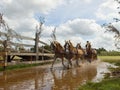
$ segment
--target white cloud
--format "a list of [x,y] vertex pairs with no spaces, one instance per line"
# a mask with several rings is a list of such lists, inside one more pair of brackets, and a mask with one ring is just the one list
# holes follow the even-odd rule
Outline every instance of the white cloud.
[[106,0],[104,3],[100,4],[97,12],[96,13],[97,18],[104,20],[109,21],[113,20],[113,18],[118,17],[120,17],[118,14],[118,9],[117,11],[118,4],[119,3],[117,3],[113,0]]
[[85,19],[81,19],[77,18],[77,19],[67,21],[66,23],[62,24],[58,27],[58,30],[59,34],[63,34],[61,33],[68,35],[69,34],[70,35],[75,34],[75,35],[79,34],[84,36],[87,35],[85,36],[93,35],[95,30],[96,30],[96,29],[95,25],[96,26],[95,24],[94,26],[95,22],[94,20]]
[[[0,7],[5,11],[8,11],[5,13],[13,14],[13,13],[16,14],[14,13],[19,14],[21,15],[22,13],[31,12],[37,12],[35,11],[39,12],[38,11],[42,13],[47,13],[51,11],[51,10],[56,8],[58,6],[62,4],[63,0],[46,0],[48,1],[42,0],[2,0],[0,5],[4,7]],[[12,13],[10,13],[11,11]]]
[[[62,0],[47,0],[47,2],[44,0],[1,0],[0,3],[0,12],[4,13],[4,18],[6,22],[7,22],[10,27],[11,28],[18,32],[22,32],[23,34],[27,32],[35,32],[35,27],[38,22],[34,17],[35,13],[39,12],[45,14],[47,14],[56,8],[58,8],[56,7],[62,4]],[[34,36],[34,35],[35,34],[31,35]]]
[[[58,41],[63,45],[64,45],[64,41],[67,40],[71,40],[71,41],[75,47],[77,43],[81,43],[82,47],[85,48],[86,41],[89,40],[91,43],[93,48],[99,48],[103,47],[107,49],[108,50],[115,49],[114,42],[114,37],[113,39],[114,33],[108,32],[105,33],[105,30],[99,25],[95,22],[95,20],[88,19],[84,19],[76,18],[77,19],[70,20],[65,23],[62,24],[57,27],[56,32],[56,36]],[[44,38],[43,36],[42,39],[47,40],[45,41],[49,42],[50,34],[51,34],[53,29],[54,29],[54,25],[53,27],[46,27],[45,25],[44,29],[45,29],[44,35],[48,35],[48,36]]]
[[[113,37],[114,35],[110,33],[104,33],[104,31],[99,24],[96,23],[96,20],[92,19],[87,19],[77,18],[80,17],[84,16],[88,17],[93,15],[92,11],[96,11],[97,8],[93,7],[98,5],[94,5],[95,1],[96,0],[81,0],[83,1],[77,0],[33,0],[1,0],[0,5],[0,12],[3,12],[4,14],[4,18],[10,27],[14,29],[16,31],[25,36],[27,36],[34,37],[35,33],[35,27],[38,22],[39,21],[35,20],[35,14],[37,13],[41,13],[44,15],[48,15],[50,18],[49,14],[54,12],[52,11],[59,7],[59,5],[63,5],[63,11],[56,13],[58,14],[55,17],[64,19],[64,17],[68,17],[70,19],[63,23],[59,24],[56,31],[57,40],[63,45],[65,40],[71,40],[75,46],[77,42],[78,44],[80,41],[83,47],[88,39],[91,43],[92,43],[93,47],[99,48],[100,47],[104,47],[108,49],[113,49],[114,47],[114,41]],[[112,12],[116,9],[115,7],[116,4],[111,2],[111,0],[107,0],[106,2],[100,5],[98,10],[96,13],[97,17],[104,20],[109,19],[115,16],[115,15],[117,15]],[[47,43],[49,43],[50,36],[55,26],[51,26],[43,25],[43,28],[44,30],[40,39],[41,39]],[[58,15],[60,12],[62,14]],[[66,10],[68,11],[64,11],[64,9]],[[74,18],[71,17],[74,16]],[[56,20],[55,23],[57,22]]]

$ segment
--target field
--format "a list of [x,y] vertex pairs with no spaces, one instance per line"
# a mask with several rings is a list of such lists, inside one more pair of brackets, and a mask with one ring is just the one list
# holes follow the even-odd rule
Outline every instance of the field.
[[[99,56],[99,59],[102,61],[106,62],[113,63],[119,67],[117,68],[110,68],[112,74],[113,72],[117,74],[115,77],[108,77],[104,79],[100,82],[96,83],[92,82],[86,82],[88,83],[82,86],[80,86],[78,90],[120,90],[120,56]],[[107,75],[106,73],[105,77]]]
[[103,61],[109,61],[107,62],[111,61],[120,60],[120,56],[98,56],[99,59]]

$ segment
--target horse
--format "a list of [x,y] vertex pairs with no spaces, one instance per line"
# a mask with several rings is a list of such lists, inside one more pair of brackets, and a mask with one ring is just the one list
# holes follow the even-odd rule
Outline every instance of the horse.
[[78,43],[76,46],[77,49],[82,49],[81,45],[80,44],[82,43]]
[[97,50],[92,48],[91,49],[91,45],[88,45],[86,49],[86,57],[89,61],[90,62],[94,60],[97,60]]
[[51,68],[52,69],[55,62],[57,58],[60,58],[62,60],[62,64],[65,68],[66,66],[64,64],[64,49],[59,42],[55,41],[51,42],[51,46],[50,44],[52,51],[53,49],[55,56],[54,54],[54,58]]
[[97,50],[92,48],[92,60],[97,60]]
[[[72,68],[72,63],[70,61],[72,60],[76,60],[77,67],[78,65],[79,67],[78,60],[79,59],[83,60],[84,58],[84,51],[82,49],[78,49],[74,47],[72,43],[69,41],[71,40],[67,41],[66,41],[64,46],[66,54],[65,52],[66,56],[66,58],[69,60],[71,66]],[[69,66],[68,65],[68,67],[69,67]]]

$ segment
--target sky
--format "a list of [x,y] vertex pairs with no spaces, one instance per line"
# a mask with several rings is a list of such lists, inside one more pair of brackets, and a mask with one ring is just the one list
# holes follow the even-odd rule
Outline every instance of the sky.
[[[50,44],[51,36],[52,32],[56,26],[56,33],[57,41],[64,45],[66,39],[67,40],[71,40],[71,41],[75,47],[77,43],[81,43],[82,47],[85,48],[86,41],[90,41],[92,45],[93,48],[99,48],[103,47],[108,50],[116,50],[116,48],[114,45],[114,33],[108,32],[105,33],[105,29],[100,26],[106,23],[113,22],[113,18],[116,17],[120,18],[120,17],[117,12],[119,11],[115,8],[117,8],[118,4],[113,0],[1,0],[0,3],[0,12],[4,14],[4,18],[5,20],[12,29],[24,36],[33,37],[35,37],[36,27],[39,23],[38,17],[40,17],[40,16],[45,18],[45,21],[42,27],[43,31],[41,35],[40,40],[41,40],[49,44]],[[119,31],[120,26],[119,22],[117,23],[113,23],[113,24]],[[33,44],[35,43],[31,41],[22,41],[22,43],[26,43]]]

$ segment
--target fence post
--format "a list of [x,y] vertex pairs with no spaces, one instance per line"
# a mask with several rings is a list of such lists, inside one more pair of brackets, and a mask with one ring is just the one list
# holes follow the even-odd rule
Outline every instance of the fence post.
[[35,48],[36,58],[36,62],[39,58],[39,54],[38,56],[39,53],[38,50],[38,45],[39,37],[37,32],[36,31],[35,40]]
[[5,71],[7,64],[7,52],[5,52],[4,59],[4,66],[3,67]]
[[42,62],[44,59],[44,46],[42,46]]

